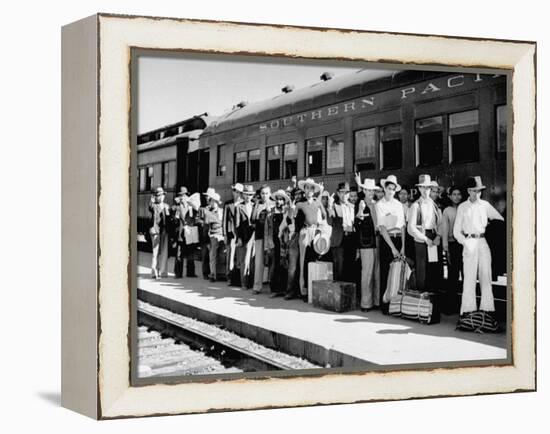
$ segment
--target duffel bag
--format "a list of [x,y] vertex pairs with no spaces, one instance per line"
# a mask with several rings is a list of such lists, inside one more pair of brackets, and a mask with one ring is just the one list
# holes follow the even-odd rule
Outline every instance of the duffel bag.
[[500,331],[499,325],[491,313],[483,311],[476,311],[462,314],[459,319],[457,324],[456,329],[467,331],[472,331],[478,333],[494,333]]
[[418,321],[422,323],[429,324],[439,323],[440,319],[440,315],[439,308],[436,301],[436,296],[430,292],[423,292],[410,290],[406,290],[391,299],[389,307],[389,313],[392,315]]

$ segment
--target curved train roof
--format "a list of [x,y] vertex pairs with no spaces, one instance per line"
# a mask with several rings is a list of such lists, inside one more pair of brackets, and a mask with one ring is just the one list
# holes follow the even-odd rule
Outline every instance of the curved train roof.
[[261,101],[250,103],[242,107],[237,107],[214,120],[204,131],[204,135],[214,134],[252,124],[305,111],[322,106],[333,104],[362,96],[443,75],[446,73],[427,71],[389,71],[361,69],[355,72],[335,77],[326,81],[320,81],[306,87],[294,90],[288,93],[280,93],[272,98]]

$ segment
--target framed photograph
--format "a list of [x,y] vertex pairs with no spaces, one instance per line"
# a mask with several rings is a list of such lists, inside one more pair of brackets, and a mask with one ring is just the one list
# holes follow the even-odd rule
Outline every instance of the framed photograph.
[[536,390],[535,291],[535,160],[535,42],[452,37],[99,14],[65,26],[62,35],[63,238],[62,243],[62,405],[97,419],[530,391]]

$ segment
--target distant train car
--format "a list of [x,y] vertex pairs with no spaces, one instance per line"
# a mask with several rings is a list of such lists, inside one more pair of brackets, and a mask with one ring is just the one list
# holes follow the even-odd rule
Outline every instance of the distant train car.
[[505,76],[498,75],[409,71],[391,73],[362,70],[333,78],[329,72],[321,75],[321,81],[305,88],[294,90],[290,85],[283,88],[282,93],[268,100],[248,104],[242,103],[207,126],[200,136],[201,147],[210,149],[209,185],[213,187],[227,200],[230,196],[230,185],[235,182],[270,185],[273,189],[287,187],[293,174],[299,178],[310,177],[323,182],[329,191],[336,191],[337,183],[345,180],[352,183],[356,170],[363,177],[379,179],[395,173],[400,182],[412,189],[420,173],[428,173],[442,185],[463,184],[467,177],[480,174],[488,188],[486,197],[494,203],[505,201],[506,180],[507,89]]
[[141,134],[137,138],[137,172],[138,181],[137,220],[138,239],[145,241],[147,237],[150,214],[148,207],[153,191],[158,187],[163,187],[166,192],[166,203],[171,204],[179,187],[185,185],[192,191],[205,191],[208,185],[209,177],[209,154],[208,149],[200,149],[198,138],[212,118],[205,113],[180,122]]

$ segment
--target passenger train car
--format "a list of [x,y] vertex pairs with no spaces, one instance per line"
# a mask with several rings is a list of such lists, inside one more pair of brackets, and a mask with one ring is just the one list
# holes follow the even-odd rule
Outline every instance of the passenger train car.
[[323,182],[329,191],[335,191],[338,183],[346,179],[353,186],[354,172],[360,172],[362,177],[380,179],[390,174],[396,174],[399,181],[412,191],[420,173],[428,173],[445,187],[463,183],[468,176],[481,175],[488,188],[484,198],[505,207],[506,187],[507,84],[505,76],[500,75],[411,71],[389,72],[361,70],[334,78],[329,72],[322,75],[319,82],[305,88],[294,90],[292,86],[285,86],[279,94],[268,100],[247,104],[243,102],[209,124],[200,135],[201,148],[210,149],[209,186],[213,187],[227,200],[230,196],[230,187],[235,182],[270,185],[273,189],[287,187],[292,176],[313,178]]
[[200,149],[198,139],[212,118],[205,113],[183,121],[138,135],[137,140],[137,171],[138,181],[137,204],[138,234],[146,236],[149,224],[150,214],[148,208],[152,193],[158,187],[163,187],[166,192],[166,203],[171,204],[175,195],[180,186],[186,186],[191,192],[206,190],[209,180],[209,154],[208,149]]

